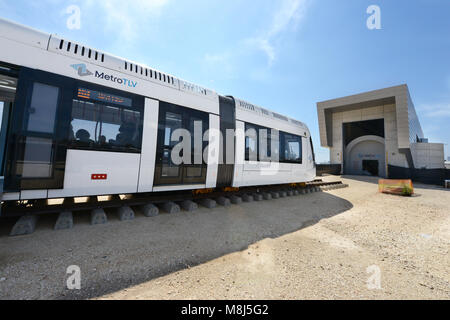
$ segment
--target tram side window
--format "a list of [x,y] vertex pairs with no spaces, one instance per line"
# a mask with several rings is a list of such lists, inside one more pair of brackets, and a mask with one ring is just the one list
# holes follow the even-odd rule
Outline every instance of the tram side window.
[[59,94],[59,88],[36,82],[34,83],[32,97],[29,112],[29,116],[27,128],[28,131],[32,131],[44,133],[52,133],[54,130],[55,120]]
[[245,128],[245,134],[246,132],[245,141],[245,160],[248,161],[258,161],[258,129],[256,126],[246,123]]
[[298,136],[286,133],[282,133],[281,135],[282,151],[281,155],[283,158],[283,162],[292,163],[297,163],[302,164],[302,138]]
[[272,150],[272,145],[277,146],[276,142],[278,138],[278,133],[276,130],[248,123],[246,123],[245,126],[245,160],[250,161],[273,162],[278,161],[278,150]]
[[275,162],[301,164],[302,164],[302,137],[296,135],[290,134],[273,129],[271,129],[248,123],[245,123],[245,161]]
[[137,153],[141,150],[142,129],[141,120],[141,113],[118,105],[108,105],[74,99],[72,109],[72,118],[69,138],[71,147],[86,149]]

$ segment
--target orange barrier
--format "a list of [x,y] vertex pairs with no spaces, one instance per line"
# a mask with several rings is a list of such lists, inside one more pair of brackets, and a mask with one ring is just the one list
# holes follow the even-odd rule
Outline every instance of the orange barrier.
[[383,179],[379,180],[379,192],[381,193],[392,194],[397,195],[410,196],[414,194],[414,189],[413,184],[411,180],[394,180]]

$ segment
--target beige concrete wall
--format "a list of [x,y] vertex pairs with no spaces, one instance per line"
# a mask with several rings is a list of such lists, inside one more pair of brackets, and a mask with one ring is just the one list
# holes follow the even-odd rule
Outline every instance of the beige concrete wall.
[[412,143],[411,146],[411,150],[414,161],[414,164],[417,169],[424,169],[422,168],[431,169],[440,169],[445,168],[444,155],[444,145],[436,143]]
[[343,158],[343,144],[342,129],[343,123],[381,119],[385,119],[385,140],[388,164],[396,166],[408,167],[405,155],[400,153],[399,151],[397,131],[397,118],[396,107],[393,103],[388,105],[382,105],[374,107],[361,109],[352,111],[336,112],[332,114],[333,126],[332,130],[333,141],[333,145],[330,149],[330,160],[332,164],[342,164]]
[[[317,103],[317,107],[321,142],[322,147],[336,147],[332,145],[333,139],[331,140],[332,134],[330,134],[332,123],[331,119],[328,119],[327,114],[336,110],[344,109],[351,110],[357,110],[345,112],[346,120],[353,121],[360,121],[358,118],[372,119],[381,110],[377,110],[376,101],[390,101],[395,102],[396,107],[395,111],[397,115],[398,143],[400,148],[409,148],[409,139],[410,133],[408,112],[412,105],[407,85],[402,85],[363,93]],[[360,110],[365,110],[363,114]]]
[[[385,129],[386,151],[387,163],[391,165],[408,168],[409,166],[405,153],[400,153],[399,149],[409,153],[410,145],[417,141],[417,137],[422,138],[424,137],[422,129],[413,103],[407,85],[402,85],[321,102],[317,103],[317,107],[318,113],[322,147],[326,147],[330,148],[330,160],[332,164],[341,164],[343,160],[342,123],[380,119],[385,119]],[[436,166],[437,164],[437,158],[426,160]],[[421,158],[418,163],[423,163]]]

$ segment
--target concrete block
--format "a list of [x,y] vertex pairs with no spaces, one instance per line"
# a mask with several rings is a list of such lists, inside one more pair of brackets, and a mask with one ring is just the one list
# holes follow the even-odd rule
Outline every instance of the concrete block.
[[264,192],[263,195],[264,200],[272,200],[272,195],[273,194],[269,193]]
[[237,205],[241,204],[243,201],[241,197],[233,195],[233,196],[230,197],[231,203]]
[[141,209],[145,217],[155,217],[159,215],[159,208],[152,204],[148,204],[144,206]]
[[37,216],[22,216],[16,223],[13,227],[10,236],[19,236],[32,234],[35,230],[37,221]]
[[365,117],[376,116],[376,118],[383,118],[384,114],[384,110],[383,106],[376,106],[378,107],[373,107],[361,109],[362,113],[363,120],[367,118]]
[[280,191],[279,194],[280,198],[284,198],[287,197],[287,192],[285,191]]
[[73,215],[71,211],[65,211],[60,213],[54,227],[54,230],[63,230],[72,229],[73,227]]
[[300,194],[299,190],[295,189],[294,191],[293,189],[293,194],[294,196],[298,196]]
[[191,212],[198,210],[198,204],[192,201],[188,200],[181,202],[180,205],[181,208],[186,211]]
[[244,202],[253,202],[254,200],[253,196],[248,194],[244,194],[242,198]]
[[211,199],[201,199],[199,203],[203,206],[209,209],[212,209],[217,207],[217,202]]
[[342,121],[343,117],[343,112],[334,112],[332,115],[333,122],[336,123],[334,122]]
[[95,225],[106,224],[107,222],[107,217],[105,211],[102,209],[96,209],[91,211],[91,225]]
[[293,190],[288,190],[287,192],[287,196],[290,197],[292,197],[294,194]]
[[263,195],[258,193],[254,193],[256,194],[253,194],[254,201],[260,202],[258,201],[263,201],[264,199]]
[[231,206],[231,202],[230,199],[229,199],[225,197],[220,197],[216,200],[219,205],[226,207]]
[[280,198],[280,194],[277,192],[271,192],[271,195],[273,199],[279,199]]
[[173,214],[179,213],[181,212],[181,208],[176,203],[172,202],[167,202],[162,204],[161,205],[161,209],[165,211],[166,213]]
[[135,216],[135,214],[133,210],[128,206],[124,206],[124,207],[119,208],[117,213],[120,221],[127,221],[134,220]]
[[347,111],[343,113],[343,122],[348,122],[361,121],[362,119],[362,111],[360,110],[355,110],[353,111]]
[[395,112],[395,104],[392,104],[388,105],[384,105],[384,113],[388,113]]

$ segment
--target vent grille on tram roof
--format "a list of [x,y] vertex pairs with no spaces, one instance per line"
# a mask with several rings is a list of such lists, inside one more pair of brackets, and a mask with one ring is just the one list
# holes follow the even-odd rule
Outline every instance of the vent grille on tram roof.
[[250,111],[256,111],[256,110],[255,106],[249,103],[243,101],[239,101],[239,103],[241,107],[246,109]]
[[289,121],[290,120],[286,117],[277,113],[273,112],[273,116],[278,119],[281,120],[285,121]]
[[87,47],[78,44],[70,41],[65,41],[64,39],[60,39],[59,46],[59,50],[64,52],[65,50],[65,54],[69,53],[70,54],[89,59],[95,61],[104,63],[105,61],[105,54]]
[[295,124],[303,127],[305,125],[301,122],[293,119],[291,119],[291,122]]
[[289,118],[280,114],[268,110],[260,107],[255,106],[247,102],[240,100],[236,100],[237,103],[238,101],[238,107],[243,108],[243,109],[257,113],[261,113],[263,115],[277,119],[282,121],[289,122],[298,126],[304,127],[304,125],[302,122],[292,119]]
[[135,63],[131,63],[122,58],[112,56],[108,56],[103,53],[70,41],[67,41],[57,36],[52,35],[51,42],[49,48],[50,51],[60,52],[65,55],[74,55],[84,60],[88,60],[97,63],[105,63],[106,57],[111,68],[116,68],[119,72],[123,67],[128,72],[138,77],[155,81],[158,81],[178,89],[205,96],[214,95],[214,92],[203,87],[180,80],[174,77]]
[[203,95],[207,95],[208,93],[207,89],[201,87],[197,85],[185,81],[181,81],[180,80],[181,84],[180,88],[183,90],[192,92]]
[[124,61],[124,69],[135,74],[137,74],[150,79],[159,81],[172,85],[176,86],[176,79],[173,77],[146,67],[138,66],[137,64]]

